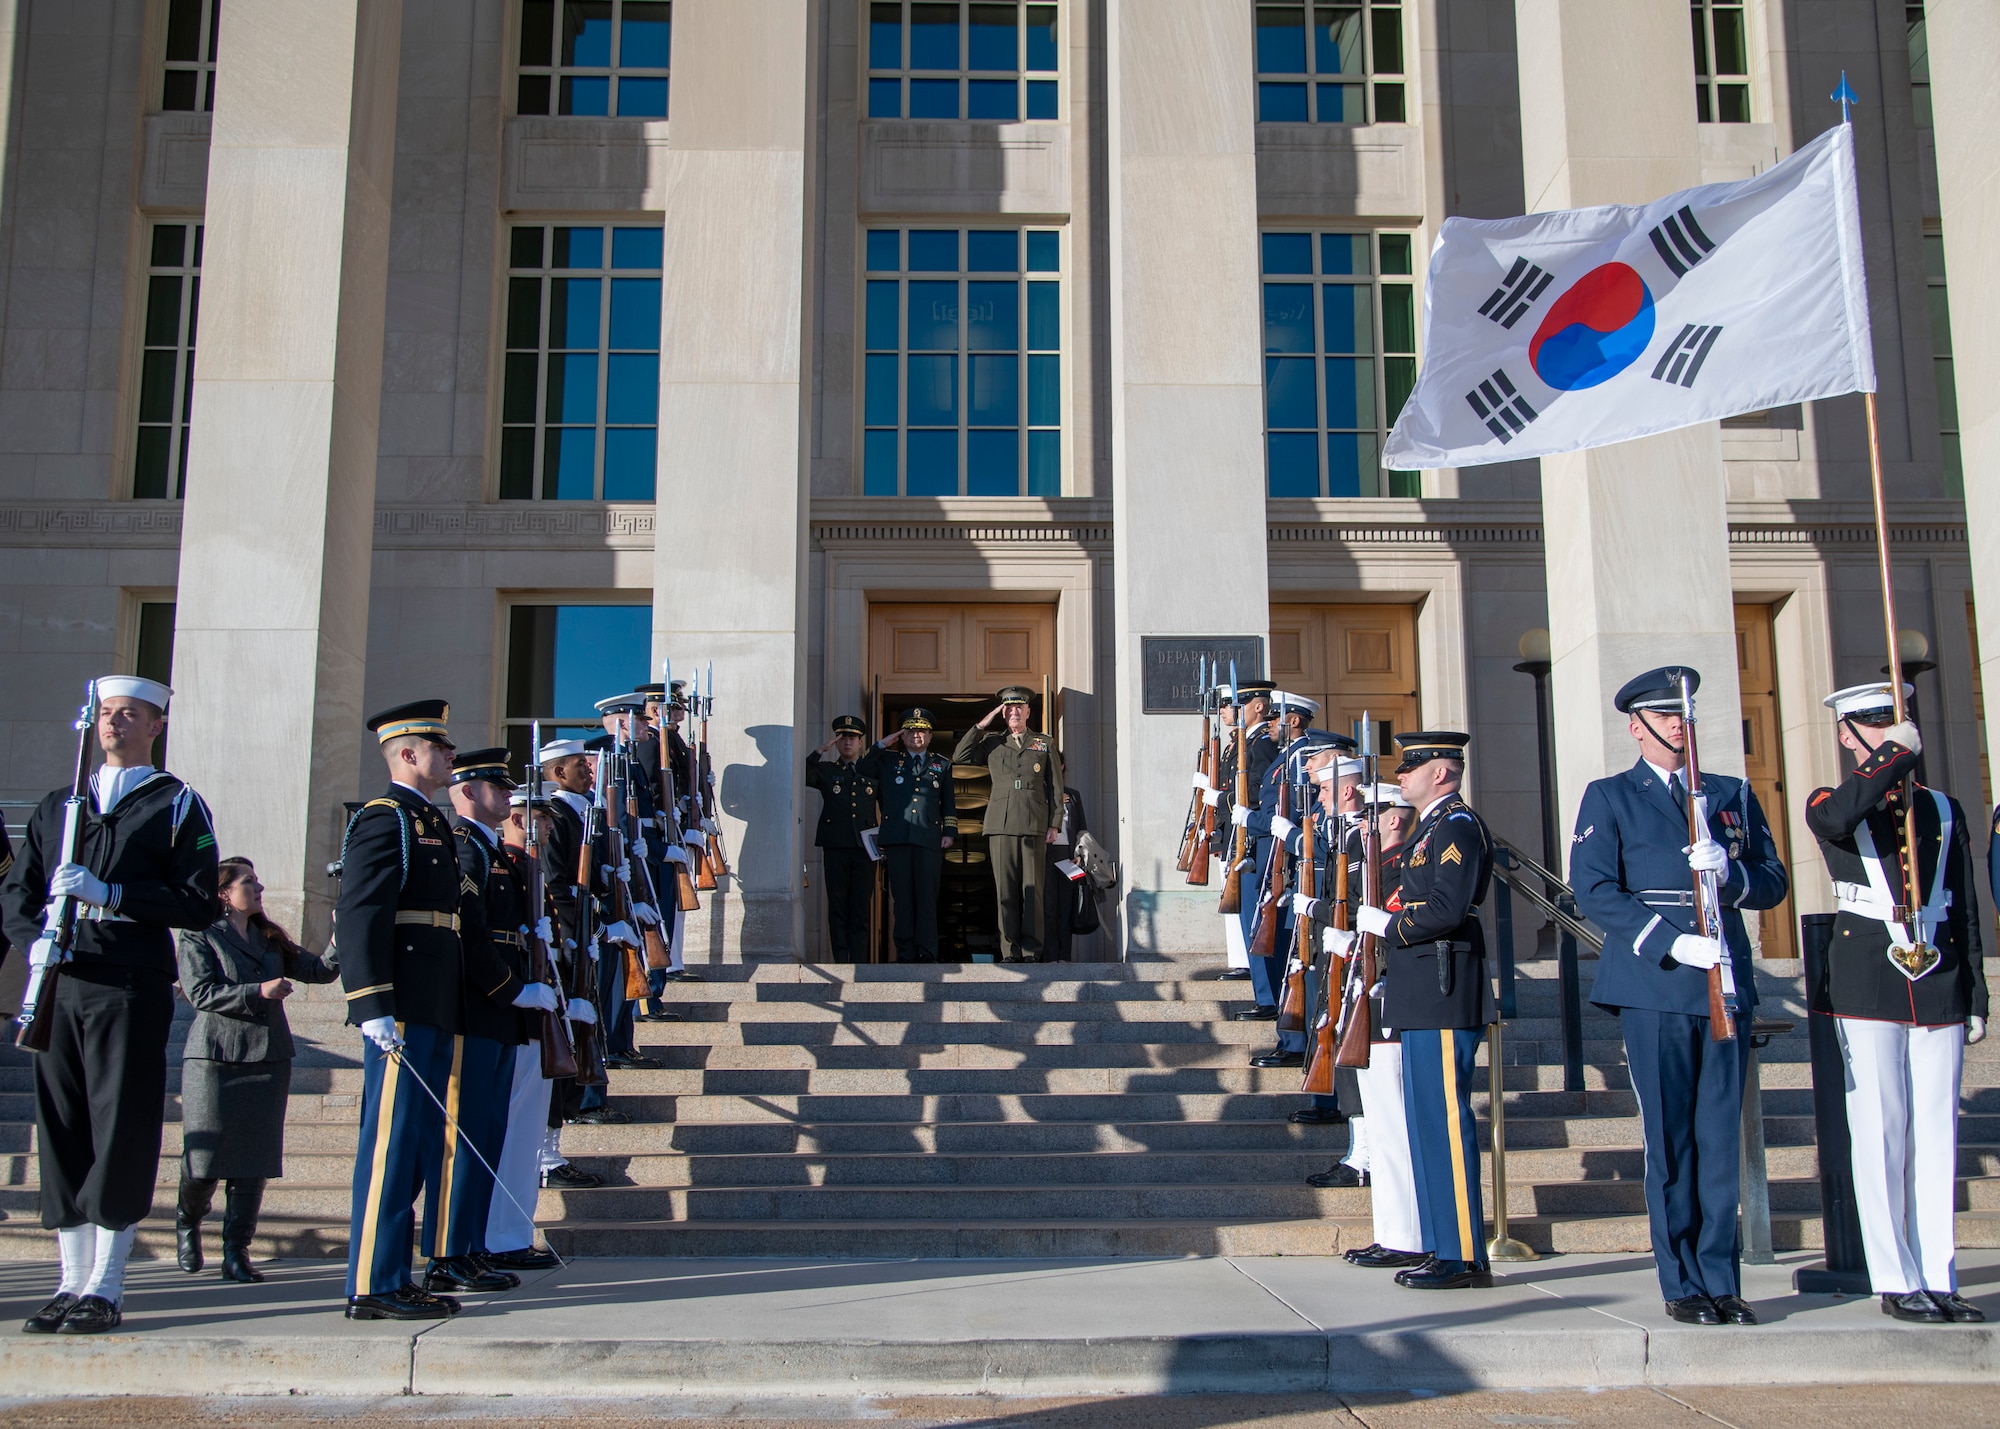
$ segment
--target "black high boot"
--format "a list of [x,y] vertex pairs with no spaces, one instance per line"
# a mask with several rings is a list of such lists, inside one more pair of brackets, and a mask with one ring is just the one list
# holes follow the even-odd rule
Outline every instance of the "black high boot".
[[222,1275],[224,1279],[246,1283],[262,1282],[266,1277],[251,1264],[249,1253],[250,1244],[255,1232],[266,1183],[264,1179],[230,1179],[227,1186],[222,1231],[223,1253]]
[[217,1181],[213,1179],[193,1178],[183,1168],[178,1188],[176,1223],[177,1241],[177,1261],[183,1272],[196,1275],[205,1267],[200,1235],[201,1222],[210,1211]]

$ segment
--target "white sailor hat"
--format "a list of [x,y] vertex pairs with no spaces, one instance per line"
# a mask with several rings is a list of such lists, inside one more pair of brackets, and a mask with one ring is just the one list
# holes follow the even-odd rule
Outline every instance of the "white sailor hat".
[[[1838,720],[1854,719],[1864,723],[1873,723],[1876,716],[1886,723],[1893,715],[1895,699],[1890,682],[1879,680],[1845,688],[1825,697],[1823,704],[1832,710]],[[1906,682],[1901,686],[1906,703],[1914,694],[1914,688]]]
[[1363,803],[1378,807],[1399,807],[1410,808],[1414,807],[1404,795],[1398,783],[1379,783],[1364,794]]
[[153,705],[164,713],[167,709],[172,695],[171,689],[164,683],[138,676],[114,675],[99,677],[95,682],[97,696],[100,700],[111,697],[133,698]]
[[537,753],[537,763],[545,765],[553,761],[588,752],[586,740],[581,739],[568,739],[544,743]]
[[1305,696],[1285,691],[1277,690],[1270,695],[1274,713],[1303,713],[1309,716],[1316,716],[1320,711],[1319,703]]
[[1315,778],[1322,783],[1347,778],[1359,778],[1364,771],[1363,762],[1358,758],[1342,757],[1329,763],[1315,772]]

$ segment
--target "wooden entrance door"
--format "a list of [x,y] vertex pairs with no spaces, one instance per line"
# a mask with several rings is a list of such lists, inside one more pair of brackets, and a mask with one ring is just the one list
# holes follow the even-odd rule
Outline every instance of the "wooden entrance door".
[[[1778,855],[1789,869],[1789,830],[1783,762],[1782,733],[1775,666],[1772,606],[1740,603],[1735,608],[1746,776],[1771,828]],[[1796,958],[1794,901],[1789,895],[1783,903],[1758,915],[1759,953],[1766,958]]]
[[1320,605],[1274,604],[1271,608],[1271,677],[1281,689],[1308,696],[1321,704],[1320,727],[1358,735],[1358,723],[1365,712],[1375,721],[1379,753],[1392,753],[1391,735],[1421,727],[1416,657],[1416,614],[1414,606],[1397,604]]

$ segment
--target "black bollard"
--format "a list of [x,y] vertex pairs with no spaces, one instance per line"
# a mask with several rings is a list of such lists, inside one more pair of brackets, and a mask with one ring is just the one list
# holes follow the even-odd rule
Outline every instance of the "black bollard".
[[[1867,1295],[1871,1289],[1855,1198],[1849,1130],[1845,1108],[1845,1068],[1833,1017],[1809,1012],[1808,1021],[1824,1246],[1823,1266],[1795,1269],[1793,1280],[1795,1292]],[[1800,917],[1806,1003],[1810,1009],[1816,988],[1823,987],[1836,914],[1807,914]]]

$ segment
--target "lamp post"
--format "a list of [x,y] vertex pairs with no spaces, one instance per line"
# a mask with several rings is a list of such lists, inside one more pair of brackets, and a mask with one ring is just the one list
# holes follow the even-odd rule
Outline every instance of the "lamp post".
[[1511,668],[1533,678],[1535,686],[1540,793],[1542,820],[1543,866],[1560,877],[1557,814],[1553,770],[1553,742],[1548,700],[1549,678],[1552,669],[1550,635],[1544,627],[1525,631],[1516,648],[1523,659]]
[[[1896,632],[1896,654],[1902,681],[1910,686],[1911,692],[1906,702],[1906,711],[1909,721],[1921,728],[1916,692],[1916,681],[1918,677],[1937,668],[1937,662],[1929,659],[1930,643],[1923,631],[1904,627]],[[1925,782],[1924,757],[1920,752],[1915,775],[1919,782]],[[1886,665],[1881,671],[1886,677],[1892,673]]]

